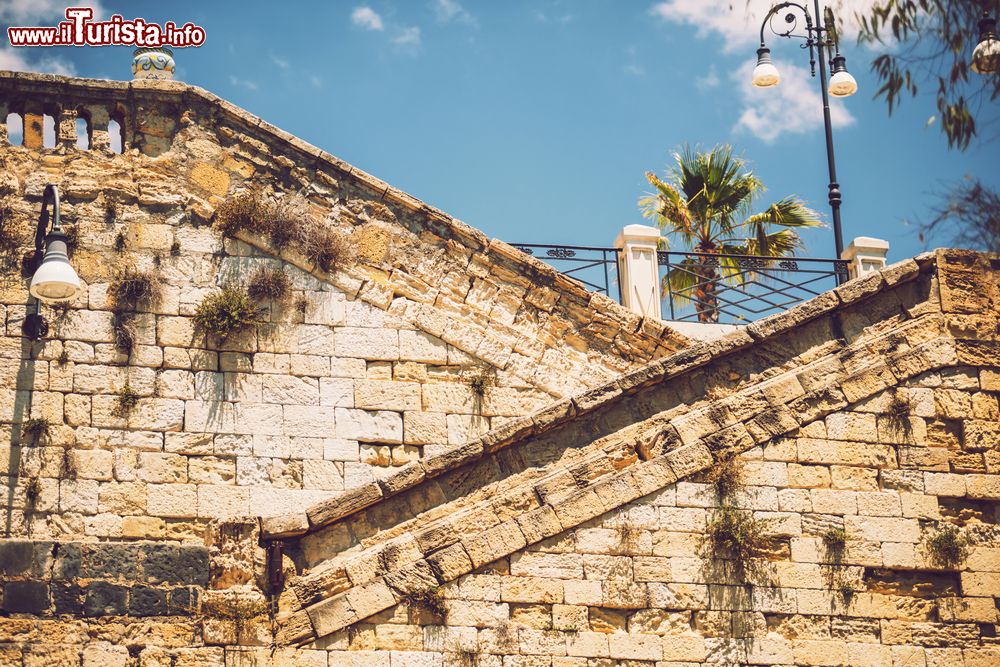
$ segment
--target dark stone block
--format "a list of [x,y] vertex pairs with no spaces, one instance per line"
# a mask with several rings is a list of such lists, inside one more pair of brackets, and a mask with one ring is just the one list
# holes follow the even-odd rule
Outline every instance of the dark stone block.
[[55,614],[78,615],[82,614],[83,606],[83,590],[80,585],[74,583],[60,582],[53,582],[50,587],[54,608]]
[[169,594],[169,615],[175,615],[186,616],[194,614],[197,609],[199,590],[193,587],[173,588]]
[[31,567],[33,559],[33,543],[25,541],[2,541],[0,545],[0,574],[16,576],[27,574]]
[[11,581],[4,584],[3,610],[10,613],[25,613],[39,615],[47,612],[49,608],[48,586],[45,582],[33,581]]
[[175,581],[174,570],[174,564],[177,560],[178,546],[169,544],[148,545],[143,551],[143,580],[149,583],[166,583]]
[[208,548],[193,546],[183,546],[179,548],[178,560],[175,567],[180,582],[200,586],[207,586],[211,572],[210,565],[210,553]]
[[205,547],[166,545],[154,545],[146,547],[143,565],[145,580],[150,583],[165,583],[206,585],[210,575],[209,550]]
[[56,545],[55,554],[55,560],[53,570],[53,579],[62,579],[66,580],[73,579],[79,576],[81,561],[81,553],[80,544],[76,543],[63,543]]
[[135,586],[131,591],[128,611],[130,615],[137,616],[157,616],[166,615],[167,611],[167,591],[146,586]]
[[80,576],[84,578],[93,578],[119,580],[134,580],[138,578],[140,570],[138,559],[139,546],[134,544],[83,544],[81,548]]
[[123,615],[126,610],[127,587],[96,580],[88,585],[84,605],[84,615],[89,616]]
[[53,543],[45,541],[39,542],[19,540],[5,540],[0,542],[0,575],[16,576],[25,575],[37,578],[47,578],[51,561]]

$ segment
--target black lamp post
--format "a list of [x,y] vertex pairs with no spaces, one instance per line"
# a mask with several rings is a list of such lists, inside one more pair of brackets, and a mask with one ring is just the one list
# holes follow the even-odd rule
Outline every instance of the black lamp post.
[[[33,312],[27,314],[22,325],[22,332],[31,340],[39,340],[47,335],[48,325],[40,313],[41,302],[54,303],[71,301],[81,289],[80,280],[68,259],[67,246],[67,237],[61,226],[59,193],[56,185],[48,184],[44,190],[41,210],[35,236],[35,263],[29,290],[30,295],[36,299]],[[51,217],[49,211],[50,204],[52,208]]]
[[[754,70],[752,82],[754,86],[765,88],[777,86],[780,81],[780,75],[770,58],[770,51],[764,42],[764,31],[767,26],[776,36],[806,39],[803,48],[809,48],[811,72],[815,78],[818,58],[824,118],[825,134],[829,174],[828,198],[832,213],[836,250],[836,260],[840,258],[843,251],[843,243],[840,210],[842,198],[836,174],[829,96],[846,97],[857,91],[857,84],[846,68],[846,58],[840,53],[832,12],[827,8],[821,18],[819,0],[814,0],[816,23],[806,5],[793,2],[783,2],[772,7],[763,20],[760,31],[761,40],[758,52],[758,64]],[[770,22],[783,9],[789,10],[784,16],[787,29],[778,31]],[[798,21],[795,9],[804,16],[806,35],[794,34]],[[829,48],[834,54],[827,63],[824,53]],[[829,66],[830,81],[827,85],[827,66]],[[838,280],[844,278],[838,274]]]

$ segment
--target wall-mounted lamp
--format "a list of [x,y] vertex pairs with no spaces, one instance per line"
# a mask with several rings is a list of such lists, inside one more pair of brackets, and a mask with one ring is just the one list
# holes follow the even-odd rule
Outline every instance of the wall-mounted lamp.
[[[33,340],[39,340],[48,333],[48,325],[40,313],[41,302],[54,303],[72,300],[79,292],[81,288],[80,279],[68,259],[67,236],[61,229],[59,192],[55,185],[48,184],[44,191],[41,211],[35,237],[35,256],[42,259],[35,269],[30,283],[29,292],[36,300],[34,313],[28,314],[25,318],[22,330],[25,335]],[[52,206],[52,228],[48,230],[50,218],[49,211],[50,202]]]

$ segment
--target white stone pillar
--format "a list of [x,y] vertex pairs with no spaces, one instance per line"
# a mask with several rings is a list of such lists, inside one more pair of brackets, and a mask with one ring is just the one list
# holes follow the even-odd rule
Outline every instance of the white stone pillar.
[[659,280],[659,269],[657,259],[657,251],[660,234],[658,228],[637,224],[625,226],[617,236],[614,245],[623,249],[619,256],[619,279],[622,297],[622,305],[639,315],[653,319],[662,319]]
[[852,279],[880,269],[885,267],[887,263],[886,258],[889,248],[889,243],[885,240],[868,237],[856,237],[842,253],[841,258],[849,262],[849,272]]

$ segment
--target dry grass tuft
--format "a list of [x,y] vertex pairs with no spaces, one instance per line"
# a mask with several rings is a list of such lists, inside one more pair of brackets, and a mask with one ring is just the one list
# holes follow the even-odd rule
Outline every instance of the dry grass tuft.
[[305,255],[318,265],[324,272],[331,273],[347,265],[352,255],[351,249],[345,237],[329,228],[320,226],[312,226],[305,235]]
[[281,300],[288,294],[291,288],[291,279],[285,270],[268,266],[261,266],[250,277],[247,288],[248,294],[251,298],[259,300]]
[[266,199],[260,191],[251,190],[231,198],[218,207],[215,214],[215,228],[225,235],[232,236],[241,231],[266,238],[272,246],[279,251],[293,244],[307,257],[326,272],[332,272],[346,265],[352,257],[351,248],[344,236],[312,219],[304,201],[282,200],[275,203]]
[[133,311],[141,307],[147,307],[156,303],[160,296],[160,287],[158,281],[148,272],[140,270],[132,266],[126,266],[117,272],[108,289],[108,294],[112,307],[116,312]]

